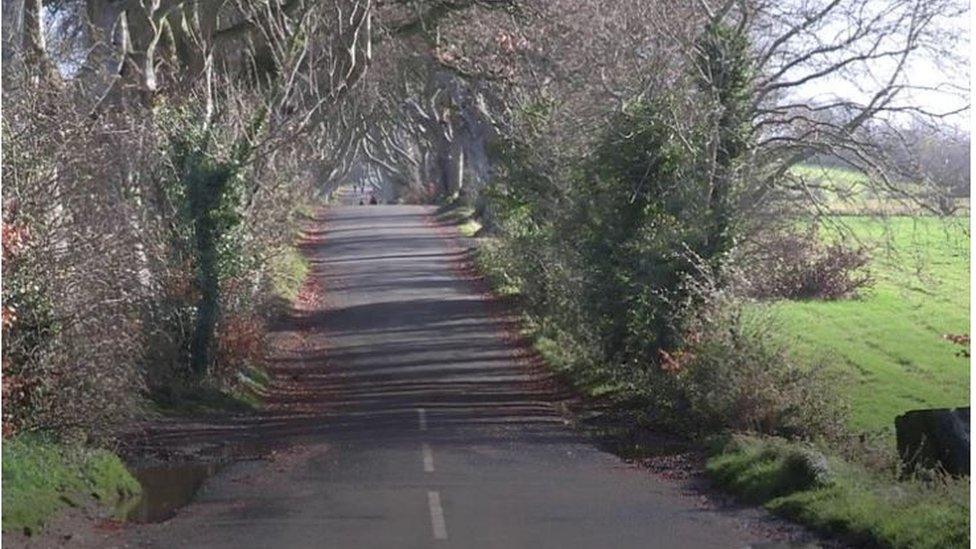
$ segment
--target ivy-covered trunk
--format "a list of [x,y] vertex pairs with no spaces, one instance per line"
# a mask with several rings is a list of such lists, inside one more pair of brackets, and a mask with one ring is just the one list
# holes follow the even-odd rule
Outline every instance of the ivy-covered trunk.
[[221,154],[217,138],[210,130],[210,125],[199,123],[190,111],[168,113],[163,119],[172,124],[169,130],[173,175],[170,199],[179,210],[184,224],[177,232],[178,247],[188,253],[193,259],[196,296],[194,323],[189,344],[189,365],[191,374],[199,379],[205,377],[214,361],[216,329],[221,316],[221,285],[226,278],[233,275],[238,254],[234,231],[240,226],[242,211],[257,188],[247,189],[244,176],[252,150],[250,143],[262,127],[267,111],[263,108],[257,110],[244,135],[235,140],[228,154]]
[[709,168],[705,172],[708,176],[706,199],[707,216],[703,242],[699,254],[713,263],[730,248],[734,239],[732,233],[735,192],[735,186],[740,176],[739,169],[750,147],[750,105],[752,98],[751,80],[752,68],[749,56],[748,37],[740,30],[716,20],[707,25],[699,41],[698,48],[699,82],[699,86],[710,102]]
[[204,376],[212,360],[213,345],[220,304],[220,241],[233,224],[234,210],[230,194],[235,173],[233,167],[223,164],[212,164],[200,155],[194,155],[187,164],[184,180],[187,203],[193,227],[193,241],[196,264],[196,281],[199,294],[193,335],[190,345],[190,364],[193,374],[200,377]]

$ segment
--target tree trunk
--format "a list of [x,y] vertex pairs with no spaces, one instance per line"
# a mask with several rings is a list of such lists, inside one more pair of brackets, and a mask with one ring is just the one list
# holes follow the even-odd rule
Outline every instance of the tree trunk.
[[438,188],[438,194],[445,199],[449,199],[452,191],[452,185],[451,181],[454,165],[453,159],[451,153],[451,148],[450,143],[445,139],[438,141],[437,151],[436,172],[436,177]]
[[464,169],[465,159],[464,148],[456,137],[453,146],[454,151],[453,156],[454,162],[451,180],[452,186],[449,198],[452,201],[457,200],[462,193],[464,181]]
[[59,87],[61,83],[60,75],[56,67],[47,54],[43,26],[43,4],[41,0],[25,0],[22,18],[23,23],[22,34],[22,45],[25,65],[31,81],[34,85]]
[[190,348],[190,359],[192,374],[201,378],[206,374],[212,360],[216,326],[219,317],[220,295],[220,268],[219,245],[223,234],[227,228],[220,212],[234,174],[233,169],[227,166],[207,166],[198,157],[189,161],[184,179],[190,213],[194,229],[194,247],[199,295],[195,326]]

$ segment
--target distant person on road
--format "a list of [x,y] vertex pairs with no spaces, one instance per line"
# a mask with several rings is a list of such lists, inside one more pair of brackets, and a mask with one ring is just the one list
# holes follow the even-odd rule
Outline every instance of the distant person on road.
[[370,197],[369,204],[372,205],[377,205],[378,203],[377,199],[376,199],[375,195],[371,195]]

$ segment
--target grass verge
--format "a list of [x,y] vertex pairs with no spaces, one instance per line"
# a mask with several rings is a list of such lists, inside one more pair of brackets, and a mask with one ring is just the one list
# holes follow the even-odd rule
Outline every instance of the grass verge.
[[87,498],[92,498],[105,505],[114,505],[120,501],[132,497],[141,491],[141,487],[116,455],[106,450],[65,446],[36,435],[21,435],[4,441],[2,451],[2,531],[23,531],[28,534],[39,530],[50,517],[62,508],[81,505]]
[[952,548],[969,546],[968,479],[896,480],[833,457],[827,457],[811,446],[779,439],[736,436],[715,445],[705,470],[716,484],[750,502],[762,505],[769,510],[825,533],[842,536],[855,545],[899,548]]
[[271,260],[271,290],[274,297],[289,303],[293,301],[298,295],[302,285],[310,269],[310,265],[307,260],[295,246],[288,246],[281,249]]
[[482,229],[482,224],[476,219],[474,208],[458,203],[453,203],[439,208],[435,216],[438,222],[452,224],[456,225],[460,234],[465,237],[470,238],[475,236]]
[[253,367],[240,374],[243,382],[231,389],[225,389],[205,383],[180,382],[174,381],[162,387],[158,387],[150,396],[154,410],[164,415],[177,416],[212,415],[218,414],[254,411],[260,404],[260,389],[267,382],[268,376],[261,368]]

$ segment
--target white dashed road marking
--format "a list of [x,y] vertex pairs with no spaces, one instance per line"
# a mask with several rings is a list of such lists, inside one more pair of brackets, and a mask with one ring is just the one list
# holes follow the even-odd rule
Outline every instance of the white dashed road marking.
[[428,473],[434,472],[433,455],[431,447],[426,443],[422,443],[422,455],[424,471]]
[[419,428],[422,432],[427,430],[427,425],[426,410],[423,408],[418,408],[417,411],[418,412]]
[[433,537],[437,540],[447,540],[447,535],[446,524],[439,494],[437,491],[428,491],[428,501],[431,518]]

